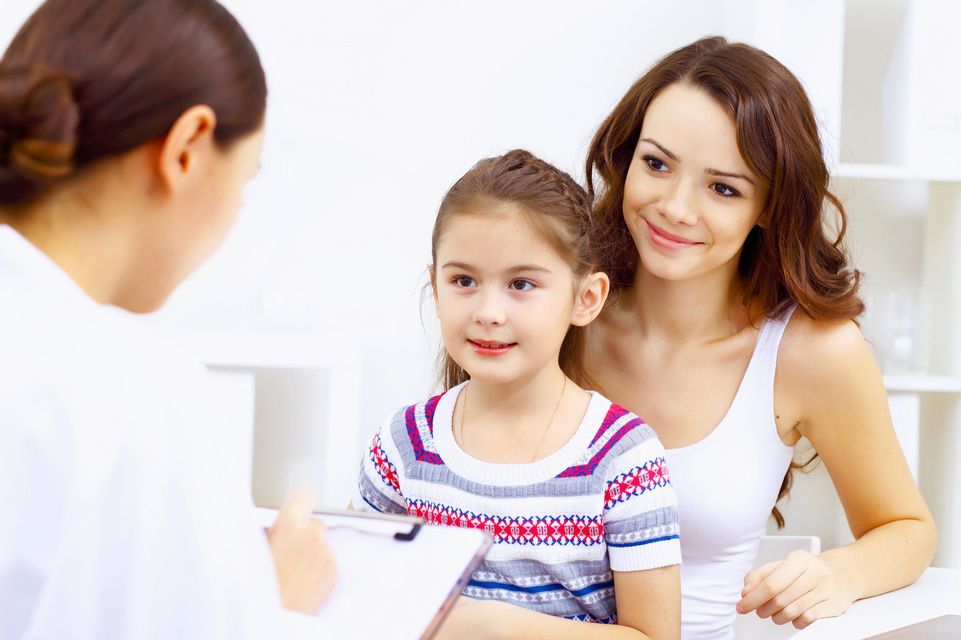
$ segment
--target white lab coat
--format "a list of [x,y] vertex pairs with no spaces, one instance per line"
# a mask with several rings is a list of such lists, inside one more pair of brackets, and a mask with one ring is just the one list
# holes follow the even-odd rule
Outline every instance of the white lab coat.
[[247,486],[223,471],[218,459],[218,439],[229,433],[218,417],[203,367],[134,322],[93,301],[61,269],[11,228],[0,225],[0,639],[218,639],[322,637],[313,619],[282,611],[277,582],[263,530],[256,525]]

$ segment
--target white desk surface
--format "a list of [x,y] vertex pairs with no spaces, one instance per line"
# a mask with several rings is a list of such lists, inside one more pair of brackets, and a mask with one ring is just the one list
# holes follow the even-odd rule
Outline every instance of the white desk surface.
[[846,613],[838,617],[822,619],[792,636],[790,640],[859,640],[928,619],[949,614],[961,615],[961,570],[928,568],[915,584],[896,591],[855,602]]

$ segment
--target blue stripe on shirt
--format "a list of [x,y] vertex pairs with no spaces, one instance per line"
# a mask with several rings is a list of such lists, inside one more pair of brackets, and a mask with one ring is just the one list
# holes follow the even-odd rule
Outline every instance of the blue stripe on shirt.
[[641,546],[653,543],[664,541],[679,539],[679,535],[675,534],[672,535],[626,543],[619,543],[607,542],[607,546],[612,547],[621,548],[626,547]]
[[565,590],[577,597],[582,597],[602,589],[614,587],[614,582],[610,581],[595,584],[576,590],[571,590],[560,584],[549,584],[526,587],[506,583],[488,582],[484,582],[472,580],[467,585],[473,587],[489,589],[501,589],[511,591],[529,593],[537,593],[558,590]]
[[379,509],[365,497],[366,496],[361,495],[362,498],[367,505],[376,512],[379,513],[384,513],[383,511]]

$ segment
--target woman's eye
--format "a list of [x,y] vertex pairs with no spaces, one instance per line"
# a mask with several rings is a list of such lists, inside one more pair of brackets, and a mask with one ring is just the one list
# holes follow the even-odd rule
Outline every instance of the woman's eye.
[[667,165],[657,157],[649,155],[643,157],[644,161],[651,170],[657,172],[662,172],[667,170]]
[[459,287],[469,287],[476,286],[474,279],[468,276],[458,276],[452,281]]
[[532,282],[525,280],[521,279],[517,279],[510,283],[510,288],[514,290],[521,291],[525,291],[532,290],[535,286]]
[[736,197],[740,195],[740,194],[737,190],[730,186],[722,183],[714,183],[711,187],[717,194],[726,197]]

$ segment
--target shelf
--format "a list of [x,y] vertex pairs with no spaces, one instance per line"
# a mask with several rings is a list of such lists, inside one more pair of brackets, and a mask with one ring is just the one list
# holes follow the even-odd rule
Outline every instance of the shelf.
[[[359,362],[358,341],[345,334],[314,333],[294,334],[270,334],[247,332],[216,332],[173,330],[162,331],[166,336],[192,353],[207,365],[224,367],[304,369],[325,368],[347,365],[355,365]],[[961,378],[917,372],[884,374],[885,387],[890,392],[908,392],[961,393]]]
[[892,180],[930,182],[961,182],[961,171],[953,170],[933,170],[895,165],[879,164],[842,163],[836,167],[832,173],[832,177],[841,178],[877,180]]
[[934,393],[961,393],[961,378],[916,372],[904,372],[906,373],[888,374],[884,375],[885,388],[890,392],[898,392],[921,393],[929,392]]
[[162,334],[189,351],[208,366],[247,368],[313,369],[358,365],[360,360],[359,342],[355,337],[338,333],[287,333],[223,332],[162,329]]

